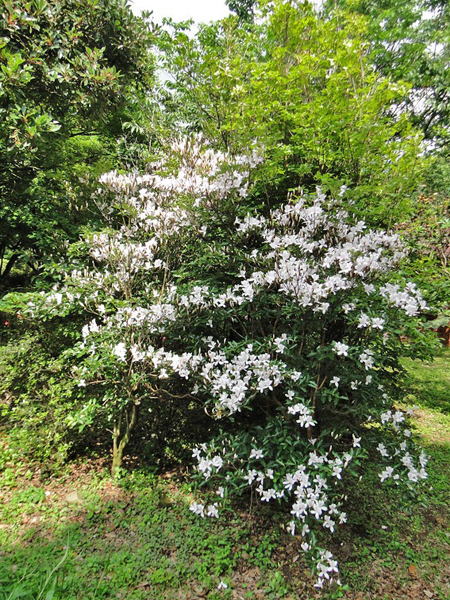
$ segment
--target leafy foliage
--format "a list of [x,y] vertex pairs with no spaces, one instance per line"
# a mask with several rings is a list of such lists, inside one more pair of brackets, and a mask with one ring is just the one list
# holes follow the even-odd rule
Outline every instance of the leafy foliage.
[[[405,81],[411,83],[412,89],[405,95],[401,104],[403,109],[411,112],[416,123],[420,126],[427,140],[433,140],[439,144],[447,144],[449,124],[449,103],[450,83],[448,70],[449,48],[448,39],[449,11],[447,3],[433,0],[422,0],[418,3],[407,0],[396,1],[386,0],[345,0],[336,4],[368,18],[366,38],[371,47],[370,57],[377,70],[397,81]],[[336,6],[333,1],[331,11]]]
[[400,82],[394,83],[372,69],[368,60],[370,48],[366,41],[367,26],[360,16],[339,12],[324,20],[306,3],[275,3],[261,9],[262,22],[248,31],[231,19],[202,28],[194,40],[178,29],[164,44],[167,55],[166,67],[175,82],[167,85],[174,91],[169,102],[177,102],[179,120],[195,131],[200,131],[219,148],[238,153],[258,142],[264,149],[268,161],[259,175],[259,202],[273,204],[283,202],[289,189],[302,188],[312,192],[318,184],[336,194],[342,184],[350,186],[356,204],[352,209],[372,223],[392,224],[412,208],[412,198],[425,163],[419,155],[421,136],[414,129],[405,113],[393,120],[389,110],[407,94],[408,87]]
[[151,40],[147,24],[141,19],[133,16],[127,3],[120,0],[104,0],[100,2],[64,0],[49,2],[45,0],[4,2],[0,18],[0,191],[2,199],[0,213],[0,254],[1,268],[6,278],[17,259],[37,264],[62,247],[66,239],[76,239],[80,226],[92,217],[93,206],[85,207],[87,195],[80,192],[80,157],[84,166],[81,176],[83,181],[90,174],[96,178],[101,171],[112,167],[112,142],[120,132],[124,106],[130,94],[149,87],[151,82],[152,62],[148,51]]

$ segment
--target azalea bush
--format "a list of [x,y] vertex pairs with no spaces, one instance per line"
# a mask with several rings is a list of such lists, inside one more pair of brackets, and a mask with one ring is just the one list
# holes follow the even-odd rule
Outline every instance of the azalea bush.
[[70,250],[71,261],[63,286],[28,298],[26,315],[50,319],[75,316],[83,321],[78,341],[64,354],[78,388],[85,392],[84,401],[70,416],[70,426],[81,428],[101,423],[112,435],[114,473],[120,467],[124,451],[144,411],[147,420],[167,403],[178,401],[187,413],[193,406],[202,407],[213,425],[201,431],[194,453],[198,478],[216,489],[218,500],[207,505],[195,502],[190,508],[202,517],[218,517],[222,503],[235,494],[249,493],[261,502],[278,503],[285,512],[288,531],[302,535],[301,548],[312,558],[319,587],[338,578],[338,565],[332,554],[321,546],[321,538],[347,520],[343,505],[350,478],[359,476],[366,460],[379,464],[380,482],[412,486],[426,478],[426,456],[415,448],[405,413],[397,408],[401,395],[401,355],[426,356],[429,344],[417,327],[417,319],[427,307],[416,285],[396,280],[398,267],[407,255],[397,234],[372,230],[342,207],[349,204],[345,187],[336,198],[294,191],[283,206],[261,209],[252,193],[253,174],[264,162],[263,152],[255,149],[239,157],[214,151],[199,138],[175,142],[146,175],[109,173],[103,176],[95,201],[107,224],[102,231],[90,233]]

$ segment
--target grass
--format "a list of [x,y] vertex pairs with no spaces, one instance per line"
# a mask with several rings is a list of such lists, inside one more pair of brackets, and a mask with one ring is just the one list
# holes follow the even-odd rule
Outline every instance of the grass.
[[[298,548],[299,540],[286,534],[271,515],[258,516],[239,506],[219,520],[200,519],[188,510],[193,494],[180,473],[166,473],[164,477],[137,471],[128,474],[118,481],[111,480],[101,459],[88,463],[71,463],[56,477],[31,464],[18,462],[8,450],[6,433],[1,443],[0,486],[3,501],[0,528],[0,600],[90,600],[111,599],[144,600],[256,599],[390,600],[448,599],[450,595],[450,443],[450,352],[443,351],[432,366],[409,360],[409,401],[418,406],[414,420],[416,436],[420,437],[430,457],[429,478],[418,498],[405,497],[397,487],[381,487],[376,472],[367,472],[361,483],[351,496],[351,520],[330,542],[339,561],[345,589],[320,593],[313,589],[313,580]],[[78,499],[69,501],[68,493],[78,491]],[[227,589],[217,590],[221,580],[228,585]]]
[[[5,505],[0,534],[2,558],[0,572],[4,598],[9,598],[12,591],[20,588],[22,598],[35,600],[38,591],[45,599],[55,580],[47,575],[59,560],[59,567],[55,570],[56,582],[52,597],[66,600],[98,598],[192,598],[208,594],[208,598],[227,597],[227,593],[216,590],[221,580],[230,583],[238,570],[242,579],[241,585],[248,598],[276,595],[285,582],[270,563],[275,546],[271,533],[267,533],[253,521],[250,544],[249,530],[242,522],[231,517],[225,521],[200,520],[188,510],[192,494],[178,481],[160,481],[151,476],[135,473],[118,484],[107,478],[81,478],[75,483],[82,487],[80,503],[70,506],[63,502],[67,489],[50,482],[42,487],[51,494],[37,493],[38,488],[32,483],[26,490],[11,489]],[[257,579],[258,589],[250,590]]]
[[409,380],[407,384],[409,388],[409,402],[428,409],[432,409],[450,416],[450,348],[444,348],[436,355],[434,362],[423,362],[419,360],[405,359],[404,364],[409,373]]

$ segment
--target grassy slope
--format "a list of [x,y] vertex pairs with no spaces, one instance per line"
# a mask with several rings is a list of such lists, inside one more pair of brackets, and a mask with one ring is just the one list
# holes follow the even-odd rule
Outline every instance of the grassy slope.
[[[450,352],[444,352],[432,366],[409,362],[411,402],[417,404],[415,425],[430,455],[429,478],[418,502],[401,498],[397,489],[380,488],[376,475],[368,473],[352,502],[354,514],[349,524],[331,542],[340,561],[342,578],[348,585],[349,590],[319,594],[313,589],[310,575],[297,550],[298,540],[286,535],[274,522],[273,516],[258,517],[245,511],[232,513],[218,521],[201,520],[187,510],[192,498],[189,487],[175,474],[160,478],[137,473],[128,476],[119,484],[111,481],[102,463],[72,464],[56,478],[41,474],[37,468],[10,462],[6,435],[3,439],[0,459],[3,508],[0,524],[0,600],[22,597],[26,600],[161,599],[276,598],[297,599],[342,597],[352,600],[391,600],[450,599]],[[79,495],[77,503],[67,503],[67,494],[76,490]],[[230,586],[221,592],[216,588],[222,579]]]

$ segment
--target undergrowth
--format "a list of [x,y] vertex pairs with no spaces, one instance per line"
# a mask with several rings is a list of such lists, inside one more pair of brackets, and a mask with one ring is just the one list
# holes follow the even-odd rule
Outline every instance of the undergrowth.
[[409,362],[410,392],[416,405],[415,435],[420,436],[430,458],[428,479],[418,498],[404,496],[398,488],[381,486],[375,471],[364,473],[362,484],[349,491],[350,522],[329,540],[339,560],[344,588],[320,593],[313,588],[313,580],[299,550],[301,538],[288,535],[278,524],[277,514],[269,510],[258,516],[243,503],[217,520],[202,519],[188,511],[194,495],[181,470],[157,475],[142,470],[124,474],[120,480],[111,480],[102,461],[70,463],[56,474],[38,464],[17,460],[17,453],[8,448],[8,433],[4,431],[1,438],[0,479],[3,499],[0,530],[0,600],[45,600],[150,599],[202,598],[295,599],[403,600],[425,598],[444,600],[450,596],[450,513],[448,504],[450,473],[450,419],[441,385],[448,377],[449,352],[444,351],[432,366]]

